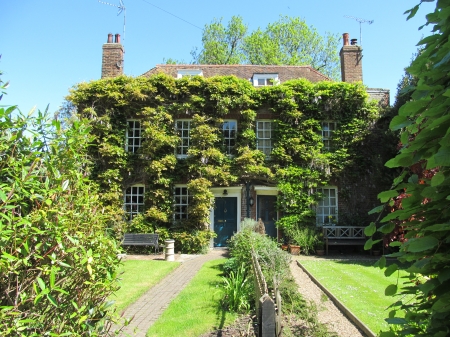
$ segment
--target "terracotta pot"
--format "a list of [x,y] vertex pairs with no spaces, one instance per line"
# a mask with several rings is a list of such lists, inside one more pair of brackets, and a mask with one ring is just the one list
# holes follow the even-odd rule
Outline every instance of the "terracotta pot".
[[294,255],[300,255],[300,246],[296,245],[289,245],[289,249],[291,254]]
[[325,250],[321,249],[316,249],[316,253],[318,256],[322,256],[325,255]]
[[288,249],[288,245],[284,244],[282,246],[281,244],[281,248],[283,251],[287,251]]

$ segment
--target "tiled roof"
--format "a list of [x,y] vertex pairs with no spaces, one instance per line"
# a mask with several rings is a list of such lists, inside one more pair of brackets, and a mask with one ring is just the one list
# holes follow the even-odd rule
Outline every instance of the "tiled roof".
[[332,81],[331,79],[309,66],[266,65],[226,65],[182,64],[166,64],[161,65],[157,65],[142,75],[142,76],[147,77],[154,74],[160,73],[164,73],[177,78],[178,70],[201,70],[204,77],[221,76],[234,75],[240,78],[251,80],[254,74],[278,74],[278,79],[282,82],[293,79],[304,78],[312,82],[327,81]]

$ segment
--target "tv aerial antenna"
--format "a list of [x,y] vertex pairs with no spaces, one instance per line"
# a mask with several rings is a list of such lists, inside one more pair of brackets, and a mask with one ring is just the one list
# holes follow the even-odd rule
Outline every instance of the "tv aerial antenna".
[[123,32],[123,40],[125,40],[125,36],[126,18],[126,10],[123,0],[119,0],[121,4],[117,5],[113,4],[106,2],[105,2],[98,0],[98,2],[103,4],[118,8],[118,11],[117,16],[119,16],[123,11],[124,15]]
[[359,18],[352,16],[345,15],[344,17],[352,19],[354,19],[359,22],[360,26],[360,45],[362,45],[362,29],[361,27],[362,23],[368,23],[369,25],[373,23],[375,21],[373,20],[368,20],[360,18]]

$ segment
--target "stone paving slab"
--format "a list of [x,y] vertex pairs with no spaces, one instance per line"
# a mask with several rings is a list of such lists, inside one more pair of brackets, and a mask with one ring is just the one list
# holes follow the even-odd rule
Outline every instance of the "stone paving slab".
[[[216,259],[225,257],[228,252],[227,250],[214,249],[203,255],[197,255],[179,254],[175,256],[175,261],[181,262],[181,265],[173,271],[162,280],[158,284],[151,288],[134,303],[125,310],[124,318],[133,318],[129,326],[125,327],[119,336],[123,337],[128,336],[145,337],[146,332],[150,327],[160,316],[170,303],[191,280],[200,269],[205,262]],[[162,259],[161,256],[153,255],[153,257],[148,256],[144,259]],[[133,256],[127,256],[126,259],[133,259]]]

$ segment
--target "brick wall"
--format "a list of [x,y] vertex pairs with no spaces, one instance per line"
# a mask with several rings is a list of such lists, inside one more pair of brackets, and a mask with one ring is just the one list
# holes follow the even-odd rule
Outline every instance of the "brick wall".
[[360,46],[356,45],[344,45],[340,51],[341,65],[341,73],[342,81],[352,83],[352,82],[363,81],[362,70],[362,50]]
[[115,77],[123,74],[123,68],[124,50],[123,46],[119,43],[105,43],[103,46],[102,63],[102,67],[101,78]]

